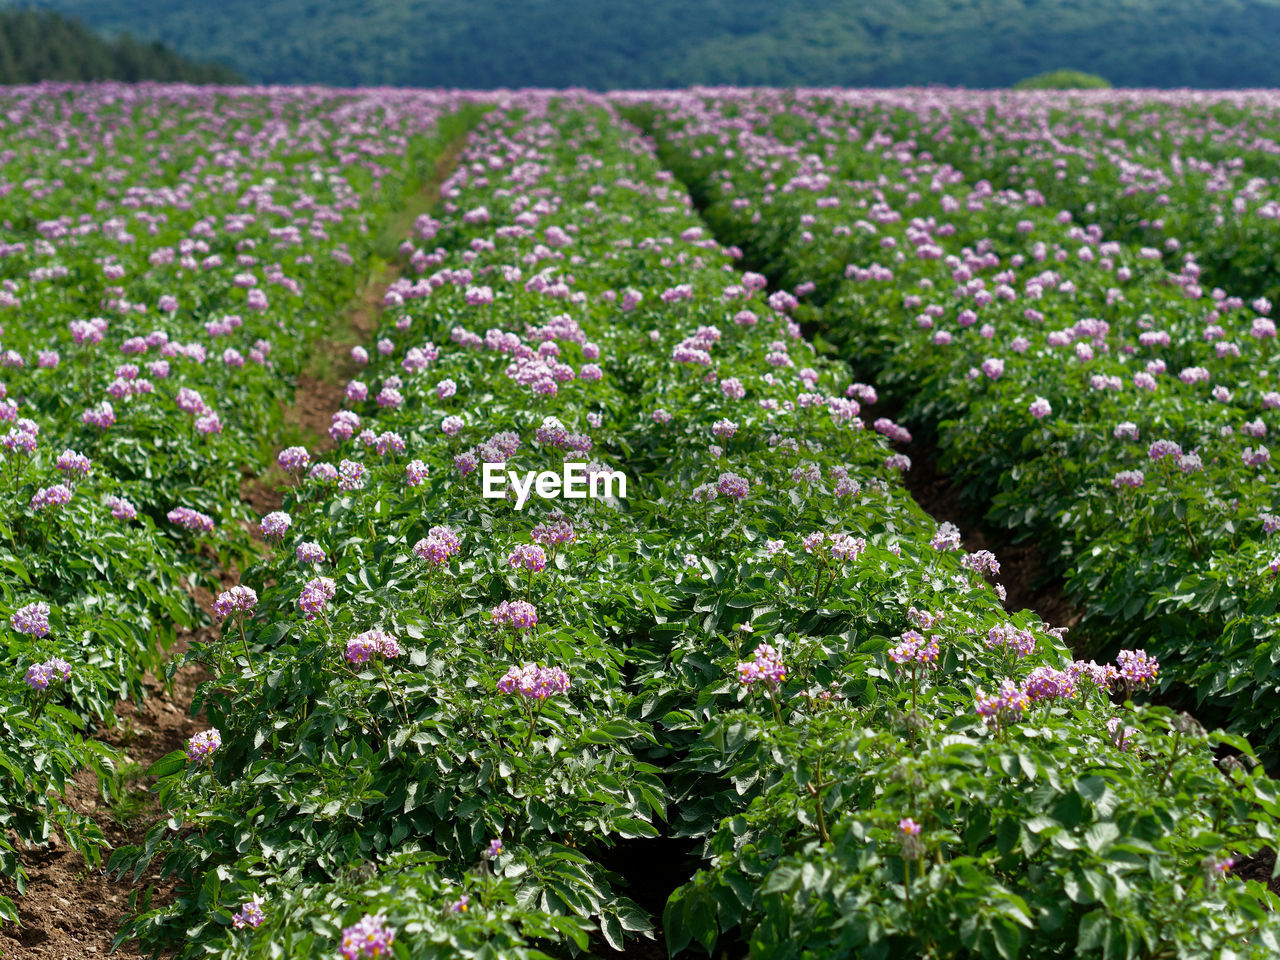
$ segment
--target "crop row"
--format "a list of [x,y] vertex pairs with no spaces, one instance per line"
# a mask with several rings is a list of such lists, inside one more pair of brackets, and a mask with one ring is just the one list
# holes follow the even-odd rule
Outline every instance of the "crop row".
[[[421,217],[403,251],[411,273],[389,290],[386,312],[330,429],[333,450],[285,448],[279,463],[297,477],[281,510],[261,520],[273,553],[219,599],[222,639],[191,651],[215,673],[199,698],[215,730],[159,764],[168,818],[113,863],[140,869],[155,858],[181,882],[176,902],[142,915],[129,932],[186,956],[373,955],[562,955],[648,933],[652,922],[603,863],[617,841],[666,835],[697,840],[701,869],[669,899],[662,925],[672,951],[738,940],[758,955],[1054,955],[1066,947],[1117,953],[1159,948],[1190,956],[1266,950],[1276,939],[1262,888],[1223,875],[1271,837],[1276,795],[1243,741],[1127,699],[1158,676],[1158,664],[1130,649],[1112,667],[1072,661],[1057,630],[1001,605],[997,558],[960,551],[957,531],[928,520],[900,486],[905,459],[863,421],[876,392],[813,354],[782,295],[766,297],[761,275],[737,271],[639,133],[598,98],[520,95],[479,122],[444,193],[442,218]],[[560,474],[566,463],[627,478],[626,497],[560,501],[485,498],[484,467]],[[1212,750],[1227,744],[1242,757],[1218,766]]]
[[[77,768],[94,769],[107,792],[118,792],[119,755],[86,734],[115,723],[114,703],[144,696],[143,680],[182,630],[200,622],[192,592],[217,583],[213,573],[253,554],[239,493],[243,470],[257,472],[281,426],[280,408],[317,332],[354,293],[377,237],[370,230],[398,205],[440,148],[437,121],[457,100],[423,95],[338,96],[313,90],[229,97],[194,88],[100,86],[23,88],[5,93],[0,301],[0,504],[0,605],[6,628],[4,695],[0,715],[0,869],[22,893],[26,878],[15,843],[41,843],[57,831],[93,866],[105,843],[100,829],[60,799]],[[0,919],[17,921],[13,902],[0,896]],[[217,530],[217,539],[199,541],[201,530]]]
[[910,122],[854,100],[786,101],[764,94],[715,101],[673,100],[657,115],[670,161],[707,201],[710,222],[790,280],[809,276],[814,300],[799,309],[898,398],[907,421],[935,437],[941,461],[971,499],[999,524],[1039,537],[1066,573],[1068,589],[1090,614],[1090,638],[1112,649],[1141,642],[1161,658],[1165,682],[1190,684],[1205,707],[1270,745],[1280,732],[1275,703],[1277,602],[1276,494],[1267,441],[1280,400],[1272,374],[1275,332],[1269,302],[1201,290],[1194,269],[1168,274],[1157,256],[1113,240],[1027,192],[997,191],[916,149]]
[[[3,751],[19,790],[4,793],[19,841],[81,826],[89,858],[101,842],[69,811],[40,805],[92,756],[109,783],[109,755],[79,735],[109,718],[115,696],[136,694],[176,627],[200,621],[187,589],[213,586],[220,630],[202,633],[169,669],[198,660],[211,675],[195,698],[211,727],[155,766],[164,813],[139,846],[116,850],[111,865],[136,880],[149,865],[178,882],[172,902],[153,906],[145,893],[122,937],[177,957],[567,956],[650,935],[656,919],[629,896],[639,877],[610,870],[616,845],[679,837],[695,850],[660,922],[672,953],[744,944],[757,956],[1267,955],[1279,947],[1268,892],[1229,871],[1275,838],[1278,796],[1246,741],[1137,700],[1166,671],[1134,643],[1106,665],[1072,659],[1058,629],[1004,607],[997,557],[962,551],[956,528],[930,520],[902,489],[906,430],[878,413],[876,390],[816,353],[797,321],[817,313],[735,263],[648,141],[603,97],[506,94],[480,119],[457,98],[403,93],[208,94],[179,87],[20,92],[8,117],[25,135],[5,171],[45,171],[4,196],[11,233],[39,234],[1,260],[16,313],[3,337],[13,424],[5,474],[10,681]],[[437,212],[415,220],[376,332],[350,355],[359,367],[323,443],[293,443],[278,410],[376,248],[379,230],[455,130],[473,126]],[[282,507],[242,527],[241,473],[262,471],[268,453],[288,479]],[[883,365],[891,387],[913,381],[932,402],[957,404],[937,355],[912,372]],[[867,266],[885,357],[900,353],[891,279]],[[596,477],[613,495],[550,501],[529,474]],[[782,264],[817,213],[793,207],[796,221],[760,216]],[[1021,236],[994,201],[966,229]],[[762,137],[774,163],[800,161],[778,137]],[[769,105],[782,124],[809,122],[793,105]],[[724,232],[738,211],[711,207],[709,223]],[[507,487],[505,498],[484,496],[496,466]],[[827,309],[862,293],[835,283]],[[233,588],[211,581],[247,564]],[[743,234],[751,258],[766,245]]]

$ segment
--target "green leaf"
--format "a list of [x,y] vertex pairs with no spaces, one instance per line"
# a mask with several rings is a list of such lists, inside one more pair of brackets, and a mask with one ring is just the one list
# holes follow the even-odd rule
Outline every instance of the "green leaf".
[[186,750],[178,749],[162,757],[153,763],[146,771],[146,775],[159,778],[168,777],[185,769],[187,762]]

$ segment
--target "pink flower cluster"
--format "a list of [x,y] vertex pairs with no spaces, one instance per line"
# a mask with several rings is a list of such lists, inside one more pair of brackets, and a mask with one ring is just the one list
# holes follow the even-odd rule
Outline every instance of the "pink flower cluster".
[[71,673],[71,665],[64,660],[56,657],[43,663],[31,665],[25,675],[24,679],[28,686],[39,692],[46,691],[53,680],[69,680]]
[[220,732],[214,728],[196,734],[189,739],[186,751],[189,760],[197,762],[207,759],[218,749],[222,746]]
[[210,532],[214,531],[214,522],[209,516],[187,507],[179,507],[170,511],[167,515],[169,521],[188,530]]
[[50,633],[49,617],[50,609],[48,604],[44,602],[36,602],[24,606],[15,611],[11,616],[10,622],[13,629],[20,633],[39,638],[46,637]]
[[344,960],[358,960],[358,958],[384,958],[390,956],[395,938],[395,931],[385,923],[385,915],[380,913],[375,915],[367,915],[355,924],[344,929],[342,935],[341,950]]
[[336,593],[335,581],[331,578],[322,576],[312,579],[304,586],[299,599],[299,606],[302,612],[306,615],[306,619],[311,620],[321,613],[329,600],[333,599]]
[[496,606],[491,613],[492,622],[496,625],[525,630],[531,629],[539,623],[537,611],[534,605],[522,599],[514,601],[503,601]]
[[540,572],[545,569],[547,561],[545,552],[539,544],[523,544],[517,546],[508,557],[508,562],[511,567],[517,569],[521,568],[533,572]]
[[235,614],[246,615],[253,611],[258,599],[255,591],[250,587],[239,585],[219,594],[214,603],[214,614],[220,620],[224,620]]
[[889,658],[896,664],[903,665],[916,663],[930,665],[935,665],[939,655],[939,637],[935,635],[930,636],[927,641],[923,635],[916,631],[910,629],[901,635],[899,644],[889,651]]
[[280,511],[275,511],[268,514],[261,520],[260,529],[264,537],[275,540],[280,540],[286,535],[292,523],[291,517],[287,513]]
[[250,900],[245,902],[237,913],[232,916],[232,924],[235,929],[242,929],[246,926],[257,928],[266,918],[263,908],[265,902],[259,894],[254,894]]
[[395,637],[379,628],[375,628],[357,635],[347,642],[345,654],[347,661],[354,664],[362,664],[367,662],[376,654],[388,659],[400,656],[403,651]]
[[459,552],[460,548],[460,541],[456,534],[451,529],[441,526],[435,526],[430,529],[427,537],[419,540],[413,547],[413,552],[419,557],[436,566],[444,565],[450,557]]
[[561,667],[542,667],[537,664],[526,664],[522,669],[512,666],[497,684],[497,690],[503,694],[517,693],[526,698],[540,701],[544,701],[553,694],[566,692],[571,680]]
[[738,680],[745,686],[750,686],[758,682],[762,682],[771,689],[776,689],[779,684],[786,679],[786,669],[781,657],[774,647],[766,643],[761,643],[756,647],[753,661],[741,662],[737,665]]

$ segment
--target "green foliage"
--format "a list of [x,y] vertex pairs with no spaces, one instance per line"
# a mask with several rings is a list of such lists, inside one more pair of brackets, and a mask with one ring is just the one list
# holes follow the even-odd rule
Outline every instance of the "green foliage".
[[1104,77],[1076,70],[1060,69],[1030,77],[1019,81],[1012,86],[1016,90],[1052,90],[1075,89],[1107,89],[1112,86]]
[[109,41],[101,38],[77,19],[72,19],[50,10],[0,10],[0,84],[16,84],[52,81],[120,80],[133,82],[146,80],[199,83],[242,83],[242,77],[234,69],[215,63],[192,62],[160,42],[135,40],[127,31]]
[[473,88],[522,87],[657,88],[698,84],[849,86],[941,83],[976,88],[1007,87],[1025,77],[1072,63],[1124,87],[1270,87],[1280,85],[1280,69],[1271,53],[1271,40],[1280,30],[1280,6],[1265,0],[1158,0],[1051,2],[1036,0],[702,0],[534,0],[515,4],[489,0],[226,0],[212,5],[203,0],[40,0],[100,30],[162,41],[180,52],[229,64],[256,82]]

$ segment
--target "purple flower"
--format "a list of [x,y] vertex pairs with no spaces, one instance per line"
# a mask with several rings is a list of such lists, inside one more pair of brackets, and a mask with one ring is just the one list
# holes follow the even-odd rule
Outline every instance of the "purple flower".
[[419,540],[413,547],[413,552],[419,557],[436,566],[446,563],[451,554],[447,544],[438,538],[434,537],[428,537]]
[[383,630],[376,628],[360,634],[348,641],[345,656],[350,663],[361,664],[368,662],[375,654],[390,658],[398,657],[403,652],[396,638]]
[[268,514],[261,520],[260,529],[263,536],[269,539],[281,539],[287,534],[292,522],[290,516],[282,511],[275,511]]
[[1025,691],[1009,680],[1004,680],[997,694],[988,696],[980,688],[975,695],[975,711],[989,724],[999,724],[1015,717],[1025,711],[1031,702]]
[[106,504],[110,507],[113,517],[118,520],[132,520],[136,518],[137,512],[133,504],[127,500],[113,495],[108,495],[105,500]]
[[994,575],[999,573],[1000,565],[997,559],[990,551],[980,550],[962,557],[961,564],[965,568],[977,573]]
[[310,463],[310,455],[306,447],[294,446],[282,450],[277,457],[277,461],[280,467],[287,471],[301,473]]
[[904,471],[910,470],[912,462],[909,457],[904,454],[895,454],[886,458],[883,465],[888,469],[892,469]]
[[533,604],[523,600],[503,601],[494,608],[491,614],[492,622],[497,625],[507,626],[513,629],[531,629],[539,623],[537,611]]
[[1052,413],[1052,408],[1048,400],[1043,397],[1037,396],[1030,405],[1029,411],[1034,418],[1041,419]]
[[536,525],[531,532],[532,539],[537,543],[550,547],[565,543],[573,542],[576,538],[576,533],[571,522],[561,514]]
[[46,662],[29,667],[24,678],[25,682],[34,690],[41,692],[46,691],[53,680],[69,680],[71,673],[71,665],[64,660],[56,657]]
[[905,818],[899,821],[898,826],[899,831],[906,836],[917,836],[921,833],[922,827],[911,818]]
[[989,649],[1002,648],[1013,650],[1018,657],[1024,657],[1029,655],[1034,651],[1036,643],[1035,636],[1030,630],[1016,628],[1011,622],[989,628],[985,644]]
[[420,460],[413,460],[405,467],[405,481],[408,486],[412,487],[416,487],[423,483],[427,478],[428,474],[428,469],[425,463]]
[[540,572],[544,570],[547,560],[545,552],[541,546],[536,544],[524,544],[516,547],[507,559],[510,566],[517,569],[522,568],[532,572]]
[[895,664],[904,665],[910,663],[918,663],[928,665],[935,664],[940,653],[938,636],[932,636],[926,641],[923,635],[914,630],[908,630],[901,635],[899,644],[889,652],[889,657]]
[[323,610],[329,600],[333,599],[336,593],[335,581],[328,577],[318,577],[309,581],[302,590],[299,601],[299,606],[302,612],[306,614],[306,619],[311,620]]
[[214,612],[217,619],[224,620],[235,614],[247,615],[254,610],[258,599],[255,591],[250,587],[239,585],[219,594],[214,603]]
[[91,426],[95,426],[101,430],[105,430],[115,423],[115,411],[109,402],[103,401],[95,406],[81,413],[81,420]]
[[206,515],[187,507],[179,507],[168,512],[167,517],[170,522],[189,530],[196,531],[212,532],[214,528],[214,521]]
[[1265,446],[1259,445],[1256,450],[1251,447],[1246,447],[1242,452],[1242,460],[1246,465],[1251,467],[1260,466],[1266,463],[1270,460],[1270,454],[1268,450]]
[[340,462],[338,471],[339,477],[339,489],[348,492],[363,489],[365,468],[361,463],[345,459]]
[[1144,685],[1155,679],[1158,675],[1160,665],[1156,659],[1148,656],[1145,650],[1121,650],[1117,656],[1118,672],[1119,676],[1137,685]]
[[1120,423],[1114,428],[1113,435],[1116,439],[1125,439],[1137,441],[1139,437],[1139,429],[1136,424],[1126,421]]
[[737,663],[738,680],[745,686],[750,686],[758,682],[764,682],[772,691],[786,678],[786,669],[779,654],[771,645],[763,643],[756,647],[753,661]]
[[939,551],[952,551],[961,549],[961,534],[959,528],[949,522],[942,522],[931,541],[932,548]]
[[39,638],[43,638],[50,633],[49,618],[50,606],[44,602],[35,602],[20,608],[11,615],[11,627],[17,632]]
[[88,457],[67,448],[57,459],[56,467],[63,472],[84,477],[89,474],[91,467],[91,462]]
[[316,542],[305,542],[298,545],[296,552],[296,556],[299,562],[316,564],[326,561],[326,554],[322,547]]
[[485,853],[486,857],[491,860],[496,858],[503,852],[503,841],[499,838],[494,838],[490,843]]
[[31,499],[29,505],[32,510],[42,510],[49,507],[63,506],[70,502],[73,495],[72,490],[64,484],[56,484],[46,488],[40,488]]
[[241,929],[246,926],[257,927],[266,919],[265,913],[262,908],[265,902],[260,895],[254,894],[250,900],[245,902],[237,913],[232,916],[232,924],[235,929]]
[[743,500],[749,495],[750,485],[748,480],[736,474],[727,472],[720,475],[716,487],[717,491],[722,495],[735,500]]
[[352,411],[340,410],[333,414],[329,431],[329,435],[335,442],[348,439],[352,436],[355,431],[361,427],[361,417]]
[[320,483],[331,483],[339,479],[339,475],[338,470],[331,464],[322,462],[313,465],[309,473],[309,478]]
[[1076,677],[1071,671],[1062,671],[1046,666],[1041,666],[1032,670],[1023,684],[1023,689],[1032,703],[1055,698],[1072,699],[1077,692]]
[[1118,489],[1122,487],[1126,487],[1136,488],[1142,486],[1145,481],[1145,477],[1142,471],[1121,471],[1116,474],[1112,481],[1112,486]]
[[860,537],[856,538],[846,534],[834,535],[830,550],[833,558],[837,560],[856,560],[866,548],[866,540]]
[[187,413],[195,415],[201,415],[209,413],[210,409],[198,392],[187,387],[181,387],[177,393],[176,402],[178,408]]
[[220,732],[214,728],[196,734],[189,739],[186,752],[189,760],[198,762],[209,758],[222,744]]
[[395,931],[385,923],[385,914],[380,913],[372,916],[367,915],[355,924],[343,930],[341,950],[344,960],[356,960],[363,957],[370,958],[380,958],[389,957],[391,953],[391,946],[395,940]]
[[570,679],[561,667],[548,667],[544,668],[537,664],[527,664],[522,668],[510,667],[508,671],[498,682],[497,687],[498,691],[505,694],[517,693],[528,699],[544,701],[554,693],[562,693],[568,690]]

